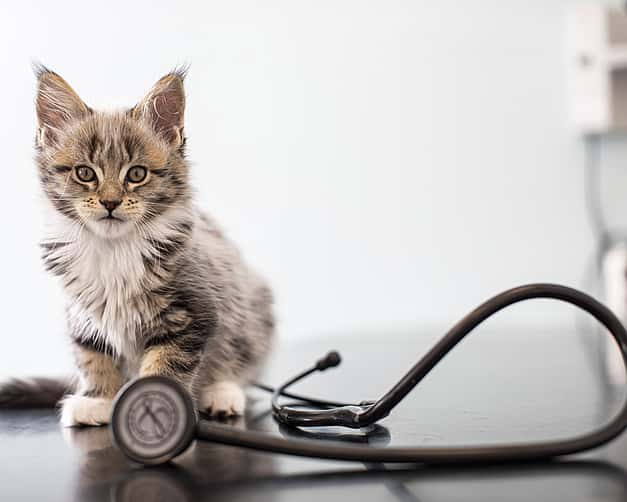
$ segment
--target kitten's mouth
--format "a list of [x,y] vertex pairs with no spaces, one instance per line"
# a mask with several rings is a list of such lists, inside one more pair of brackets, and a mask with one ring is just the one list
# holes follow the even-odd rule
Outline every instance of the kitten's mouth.
[[111,215],[107,216],[102,216],[90,221],[89,221],[91,230],[101,237],[108,238],[117,238],[123,236],[128,230],[132,228],[131,220]]
[[110,214],[99,219],[99,221],[116,222],[121,222],[125,221],[121,219]]

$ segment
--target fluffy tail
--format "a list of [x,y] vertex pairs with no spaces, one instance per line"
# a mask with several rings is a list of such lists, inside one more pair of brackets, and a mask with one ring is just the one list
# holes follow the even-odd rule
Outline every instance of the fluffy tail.
[[19,379],[14,378],[7,381],[0,383],[0,409],[54,408],[64,395],[71,392],[73,386],[70,379],[36,378]]

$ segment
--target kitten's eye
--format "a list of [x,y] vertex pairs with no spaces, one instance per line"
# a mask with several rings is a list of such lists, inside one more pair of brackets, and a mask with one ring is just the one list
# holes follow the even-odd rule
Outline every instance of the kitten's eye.
[[91,168],[87,166],[78,166],[74,169],[76,170],[76,174],[79,180],[85,182],[90,182],[96,179],[96,175],[95,171]]
[[138,183],[142,181],[146,178],[147,173],[147,169],[142,166],[132,166],[128,171],[126,176],[128,181],[134,183]]

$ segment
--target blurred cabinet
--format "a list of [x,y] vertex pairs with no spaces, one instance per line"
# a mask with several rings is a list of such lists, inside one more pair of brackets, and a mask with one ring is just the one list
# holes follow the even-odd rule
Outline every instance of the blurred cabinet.
[[567,39],[568,79],[571,115],[574,126],[583,134],[595,134],[620,129],[627,129],[627,12],[622,9],[595,4],[583,4],[570,11],[567,18]]

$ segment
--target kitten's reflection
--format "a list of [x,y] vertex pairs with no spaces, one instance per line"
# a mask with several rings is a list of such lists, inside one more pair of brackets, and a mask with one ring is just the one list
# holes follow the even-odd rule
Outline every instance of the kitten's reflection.
[[[76,499],[88,501],[107,500],[117,501],[170,500],[185,501],[198,500],[215,483],[275,475],[274,460],[271,456],[253,453],[242,449],[226,447],[206,442],[196,442],[185,452],[169,464],[157,467],[145,468],[132,463],[113,445],[108,427],[91,427],[87,428],[63,428],[64,437],[79,453],[80,459],[76,482]],[[242,418],[228,422],[234,427],[246,427],[246,420]],[[224,500],[235,501],[234,493],[223,493]],[[221,500],[219,493],[211,500]]]

